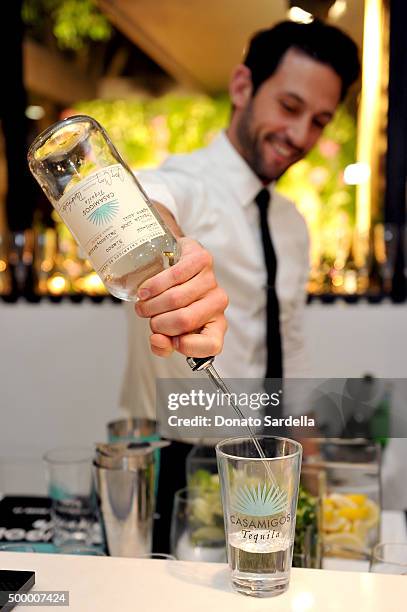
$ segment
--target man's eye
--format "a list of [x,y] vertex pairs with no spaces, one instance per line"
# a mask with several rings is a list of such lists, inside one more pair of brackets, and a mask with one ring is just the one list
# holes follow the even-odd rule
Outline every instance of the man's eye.
[[281,102],[281,105],[284,109],[285,110],[290,113],[294,113],[297,111],[296,107],[294,107],[290,105],[285,103],[286,102]]
[[323,129],[327,126],[326,125],[325,123],[318,120],[314,120],[314,124],[317,128],[322,130]]

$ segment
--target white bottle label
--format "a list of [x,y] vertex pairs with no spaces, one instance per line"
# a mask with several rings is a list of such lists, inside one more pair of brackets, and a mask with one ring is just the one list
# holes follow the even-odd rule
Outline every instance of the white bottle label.
[[166,234],[153,214],[133,179],[121,164],[115,164],[89,174],[58,201],[56,209],[91,261],[96,271],[101,275],[113,264],[132,250],[146,242]]

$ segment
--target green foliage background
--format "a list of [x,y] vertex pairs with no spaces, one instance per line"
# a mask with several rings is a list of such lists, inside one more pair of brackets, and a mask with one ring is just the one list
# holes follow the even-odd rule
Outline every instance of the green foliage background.
[[355,162],[356,154],[356,120],[345,106],[340,106],[333,120],[326,128],[319,142],[305,158],[290,168],[278,182],[278,190],[294,201],[306,219],[311,235],[311,260],[316,267],[322,258],[331,261],[335,259],[338,248],[338,243],[345,235],[350,236],[355,227],[356,213],[356,197],[355,186],[345,184],[343,174],[346,166]]
[[160,98],[144,100],[122,100],[108,101],[96,100],[75,105],[75,110],[80,113],[88,114],[98,120],[105,128],[113,141],[131,167],[153,166],[163,160],[168,154],[189,152],[208,144],[213,138],[227,123],[230,110],[229,102],[227,97],[210,98],[206,96],[182,96],[168,95]]
[[22,7],[22,16],[24,23],[32,29],[31,34],[36,38],[44,38],[47,28],[51,25],[52,31],[60,48],[75,51],[81,50],[89,41],[104,42],[108,40],[112,33],[112,27],[107,19],[99,10],[93,0],[24,0]]

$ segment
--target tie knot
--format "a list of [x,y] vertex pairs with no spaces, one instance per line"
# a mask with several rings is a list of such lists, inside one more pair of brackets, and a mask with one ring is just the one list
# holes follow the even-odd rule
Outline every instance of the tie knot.
[[267,211],[269,205],[270,199],[270,193],[268,189],[266,188],[262,188],[255,198],[255,201],[259,208],[261,212],[263,212]]

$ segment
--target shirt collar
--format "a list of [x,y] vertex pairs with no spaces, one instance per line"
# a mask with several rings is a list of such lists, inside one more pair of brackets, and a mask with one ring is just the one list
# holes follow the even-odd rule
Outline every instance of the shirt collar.
[[[225,131],[221,131],[215,138],[209,146],[210,151],[215,158],[217,165],[221,166],[223,178],[238,199],[242,206],[246,206],[253,202],[255,197],[261,189],[265,187],[246,162],[231,143]],[[274,183],[270,183],[267,188],[272,195]]]

